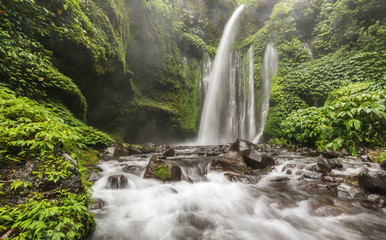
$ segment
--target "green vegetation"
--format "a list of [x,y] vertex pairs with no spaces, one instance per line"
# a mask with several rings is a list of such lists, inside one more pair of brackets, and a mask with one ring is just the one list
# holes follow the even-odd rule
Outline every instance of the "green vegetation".
[[157,167],[155,172],[154,175],[159,178],[165,181],[166,180],[172,179],[171,178],[171,172],[167,166],[163,165]]
[[[76,168],[80,171],[79,180],[83,180],[83,186],[91,186],[88,182],[84,180],[87,176],[87,169],[82,166],[95,161],[96,152],[87,147],[103,147],[113,142],[109,136],[90,127],[74,117],[65,107],[51,104],[49,108],[33,100],[23,97],[17,97],[14,92],[4,87],[0,87],[0,167],[13,169],[24,165],[26,161],[35,161],[37,165],[28,171],[23,169],[23,175],[15,174],[8,176],[3,176],[1,186],[3,194],[18,196],[27,200],[23,204],[13,205],[9,198],[4,198],[0,203],[0,218],[4,220],[0,227],[0,233],[7,229],[14,228],[14,232],[11,239],[41,239],[47,236],[57,239],[65,238],[70,239],[80,238],[92,230],[95,224],[92,216],[87,210],[90,200],[90,194],[85,191],[77,194],[71,193],[72,189],[66,189],[64,182],[71,177],[76,175],[74,163],[68,160],[64,153],[73,158],[79,163]],[[41,187],[44,181],[51,183],[54,198],[43,197],[47,190]],[[79,187],[83,188],[81,182]]]

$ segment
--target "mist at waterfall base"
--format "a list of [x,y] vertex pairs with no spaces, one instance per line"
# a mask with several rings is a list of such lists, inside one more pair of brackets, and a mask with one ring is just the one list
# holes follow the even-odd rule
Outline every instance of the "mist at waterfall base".
[[[273,170],[262,175],[258,184],[247,184],[240,182],[231,182],[225,173],[210,171],[211,157],[198,157],[194,147],[177,150],[177,155],[185,157],[178,159],[182,173],[182,182],[165,182],[153,179],[143,179],[144,172],[151,156],[144,158],[138,155],[118,158],[103,162],[99,166],[103,169],[102,176],[93,187],[93,199],[102,199],[105,203],[103,208],[91,211],[96,215],[97,229],[90,238],[94,240],[177,240],[181,239],[220,240],[248,239],[257,240],[305,239],[310,240],[338,240],[383,239],[386,234],[386,211],[370,210],[362,207],[358,201],[334,196],[331,191],[308,192],[301,188],[308,180],[300,180],[297,171],[306,171],[313,163],[309,158],[289,155],[277,157],[277,164]],[[358,161],[346,159],[344,163],[347,168],[338,174],[348,175],[361,171]],[[109,176],[124,176],[128,181],[112,190],[109,180]],[[271,180],[284,176],[290,179],[285,183],[275,182]],[[289,176],[285,169],[288,164],[297,165]],[[380,167],[373,163],[373,168]],[[122,170],[130,168],[130,172]]]

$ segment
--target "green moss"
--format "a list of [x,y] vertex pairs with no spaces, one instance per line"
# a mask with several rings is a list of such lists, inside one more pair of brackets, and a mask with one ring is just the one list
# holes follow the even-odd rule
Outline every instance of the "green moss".
[[171,179],[171,172],[168,167],[164,166],[166,165],[162,165],[157,167],[155,172],[154,175],[159,178],[163,180],[167,180]]

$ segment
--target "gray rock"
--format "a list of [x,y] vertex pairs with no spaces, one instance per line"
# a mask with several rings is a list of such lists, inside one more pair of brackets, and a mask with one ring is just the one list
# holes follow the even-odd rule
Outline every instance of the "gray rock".
[[144,145],[143,143],[142,149],[141,149],[143,153],[151,153],[155,151],[155,145],[152,143],[145,143]]
[[249,169],[243,158],[240,154],[240,153],[233,151],[229,151],[229,152],[213,160],[211,164],[211,170],[213,170],[221,172],[230,171],[239,174],[243,174],[249,172]]
[[170,148],[166,150],[163,154],[163,156],[168,157],[172,157],[176,155],[176,153],[174,149]]
[[128,184],[128,179],[122,174],[118,175],[115,175],[109,176],[107,182],[106,189],[120,189],[127,188]]
[[244,159],[246,164],[253,169],[261,169],[269,166],[273,166],[276,164],[275,163],[274,159],[270,156],[266,154],[263,154],[259,152],[256,150],[248,150],[241,153]]
[[380,167],[384,170],[386,170],[386,160],[384,160],[384,161],[380,163]]
[[323,157],[318,157],[318,161],[316,167],[317,165],[316,170],[317,172],[326,173],[327,173],[331,172],[332,168],[329,160]]
[[313,179],[318,179],[322,177],[323,175],[324,174],[317,172],[313,172],[313,171],[311,172],[305,172],[303,175],[304,178]]
[[371,193],[379,193],[385,195],[386,195],[386,172],[384,171],[373,171],[365,170],[359,174],[358,181],[360,186],[365,189]]
[[323,150],[322,155],[325,158],[336,158],[340,156],[340,152],[332,150]]
[[232,144],[231,145],[230,150],[233,151],[238,151],[240,152],[253,149],[257,149],[257,146],[251,142],[250,142],[246,140],[238,139]]
[[338,197],[349,198],[357,198],[362,197],[364,196],[364,192],[359,188],[353,185],[343,182],[339,184],[337,188],[337,195]]
[[108,204],[107,203],[107,202],[99,198],[95,198],[94,200],[95,202],[91,204],[90,208],[88,209],[92,210],[96,210],[101,209]]

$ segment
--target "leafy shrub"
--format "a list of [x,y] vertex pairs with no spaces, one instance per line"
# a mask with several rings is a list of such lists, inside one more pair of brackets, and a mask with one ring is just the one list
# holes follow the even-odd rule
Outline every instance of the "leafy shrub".
[[[317,146],[319,150],[328,149],[338,150],[342,148],[348,148],[351,153],[355,155],[357,152],[358,145],[373,146],[384,146],[386,143],[385,135],[386,137],[386,93],[385,89],[374,91],[368,91],[364,84],[359,84],[355,85],[349,85],[348,87],[335,91],[335,96],[339,93],[344,95],[329,101],[322,108],[311,107],[294,112],[282,123],[283,131],[282,133],[284,137],[293,142],[298,144],[312,146]],[[359,89],[354,88],[349,92],[349,86],[354,87],[358,85]]]

